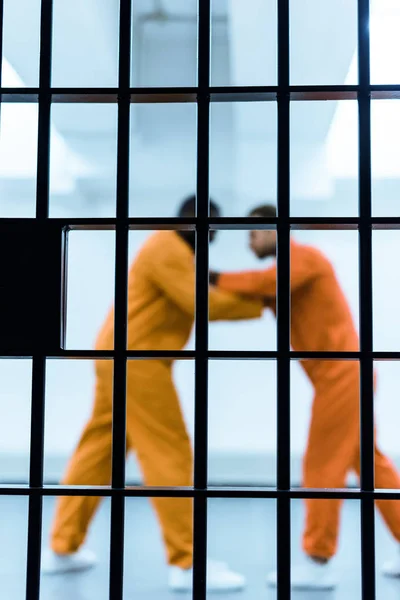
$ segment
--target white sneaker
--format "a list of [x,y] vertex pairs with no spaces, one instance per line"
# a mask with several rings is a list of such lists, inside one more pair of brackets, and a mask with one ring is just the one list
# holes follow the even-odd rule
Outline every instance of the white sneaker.
[[[303,565],[296,566],[291,568],[291,588],[294,590],[330,590],[335,588],[337,584],[332,574],[331,563],[320,564],[309,558],[307,558],[307,562]],[[267,584],[273,587],[277,587],[277,573],[276,571],[269,574],[267,578]]]
[[392,559],[383,564],[382,571],[383,575],[390,577],[400,577],[400,551],[398,551],[398,552]]
[[61,574],[71,572],[77,572],[86,570],[92,568],[97,563],[96,556],[91,551],[84,549],[79,549],[77,552],[69,554],[58,554],[50,549],[48,549],[43,552],[41,564],[41,570],[42,574],[46,575]]
[[[243,589],[245,585],[245,578],[241,575],[230,570],[226,563],[218,561],[209,560],[207,563],[207,590],[211,592],[225,592],[238,591]],[[174,592],[187,592],[192,589],[193,577],[193,568],[185,569],[174,566],[169,566],[169,589]]]

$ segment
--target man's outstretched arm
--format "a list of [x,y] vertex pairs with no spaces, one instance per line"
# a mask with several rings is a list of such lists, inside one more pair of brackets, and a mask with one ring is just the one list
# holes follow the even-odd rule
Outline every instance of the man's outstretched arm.
[[[267,269],[220,273],[214,272],[210,272],[210,283],[214,284],[220,289],[234,293],[249,296],[275,298],[277,291],[277,266],[275,265]],[[316,260],[317,254],[300,248],[295,248],[291,251],[290,272],[290,283],[291,291],[298,289],[313,279],[320,274],[323,267],[323,263]]]

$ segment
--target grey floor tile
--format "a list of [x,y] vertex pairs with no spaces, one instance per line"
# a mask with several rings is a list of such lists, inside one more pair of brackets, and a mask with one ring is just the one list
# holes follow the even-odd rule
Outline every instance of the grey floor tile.
[[[265,574],[276,565],[276,540],[275,502],[271,500],[214,500],[210,500],[208,538],[209,556],[227,560],[235,568],[246,575],[249,584],[245,592],[224,595],[224,600],[274,600],[277,594],[265,586]],[[171,594],[166,590],[167,570],[164,558],[164,551],[157,523],[149,503],[144,499],[129,498],[126,505],[126,530],[124,600],[160,600],[190,598],[190,595]],[[99,565],[95,570],[82,574],[41,578],[41,600],[108,600],[110,515],[110,501],[104,500],[89,532],[87,545],[98,553]],[[6,600],[25,600],[25,580],[28,500],[23,497],[1,497],[0,502],[0,573],[1,577],[0,596]],[[330,593],[292,593],[293,600],[356,600],[361,598],[360,522],[359,502],[347,500],[344,504],[339,552],[335,560],[335,568],[340,580],[338,590]],[[379,572],[379,565],[396,550],[395,544],[377,515],[376,524],[377,600],[400,600],[400,581],[384,579]],[[300,543],[303,514],[302,502],[293,501],[292,510],[292,562],[303,561]],[[43,541],[47,540],[54,507],[54,498],[44,498]]]

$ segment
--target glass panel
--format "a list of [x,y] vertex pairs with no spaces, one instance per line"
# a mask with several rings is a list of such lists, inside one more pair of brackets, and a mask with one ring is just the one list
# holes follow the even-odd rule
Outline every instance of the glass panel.
[[98,218],[115,216],[117,145],[117,105],[97,104],[56,104],[52,106],[52,121],[54,126],[51,138],[50,159],[50,217],[85,217]]
[[[357,1],[340,0],[328,4],[318,3],[313,0],[293,0],[290,4],[290,49],[291,85],[330,85],[357,84]],[[340,38],[340,45],[336,42]]]
[[[115,280],[115,231],[79,231],[75,230],[68,233],[67,292],[66,329],[66,349],[92,349],[97,342],[99,333],[104,324],[104,320],[113,302]],[[112,333],[102,342],[101,349],[113,349],[113,342]]]
[[[291,479],[292,487],[318,488],[342,488],[349,484],[358,486],[358,480],[353,473],[359,473],[360,463],[359,450],[360,428],[360,373],[358,361],[318,360],[291,361]],[[352,451],[352,460],[348,459],[350,447]]]
[[330,230],[305,230],[294,232],[292,236],[290,264],[291,270],[291,343],[294,351],[359,351],[358,331],[359,297],[358,278],[358,235],[356,231]]
[[197,3],[192,0],[175,0],[171,4],[158,1],[151,3],[146,0],[142,0],[133,3],[132,28],[132,86],[157,87],[195,86],[197,77]]
[[[400,362],[387,360],[383,361],[376,361],[374,365],[377,382],[376,389],[375,410],[377,425],[376,441],[378,449],[375,455],[375,489],[400,489],[400,457],[398,441],[398,430],[396,426],[399,410],[397,399],[398,384],[400,373]],[[399,534],[400,516],[400,500],[390,501],[381,500],[377,505],[379,517],[375,519],[375,539],[377,598],[381,600],[387,598],[394,600],[398,590],[391,579],[382,576],[382,571],[387,573],[387,569],[397,565],[397,544],[396,539]]]
[[1,107],[0,122],[0,218],[30,218],[35,216],[36,204],[37,158],[38,114],[38,104],[18,103],[3,103]]
[[0,482],[4,484],[8,483],[27,484],[29,479],[30,455],[31,400],[32,380],[32,359],[2,359],[0,363],[0,375],[2,384],[0,390]]
[[382,217],[396,217],[400,216],[399,194],[400,190],[400,169],[396,158],[398,141],[400,134],[400,100],[380,100],[371,102],[371,157],[372,179],[372,208],[373,216]]
[[175,362],[164,360],[129,360],[127,367],[127,439],[129,456],[126,475],[127,485],[142,485],[167,487],[192,485],[193,460],[191,439],[194,433],[194,362],[190,360],[180,360]]
[[[111,498],[104,498],[101,503],[95,519],[88,531],[87,548],[96,560],[95,568],[87,570],[84,574],[71,573],[62,575],[52,576],[42,574],[40,585],[40,600],[47,600],[51,598],[74,598],[82,600],[93,595],[100,600],[108,600],[109,596],[110,525],[111,515]],[[91,512],[89,507],[93,502],[93,497],[63,496],[58,498],[52,497],[45,497],[43,501],[43,524],[42,545],[45,550],[50,544],[56,548],[68,548],[82,539],[87,522],[87,518]],[[64,516],[67,510],[72,516],[69,529],[62,527],[60,521]],[[48,564],[44,557],[42,561],[42,569]],[[72,540],[73,535],[77,536]]]
[[[253,296],[263,296],[262,286],[254,292],[253,287],[254,277],[250,283],[246,274],[243,282],[242,271],[256,270],[262,277],[262,272],[272,264],[272,256],[263,263],[250,252],[249,245],[250,232],[240,230],[236,231],[219,231],[215,242],[210,246],[210,271],[217,274],[217,289],[212,292],[209,303],[209,349],[214,350],[276,350],[276,327],[273,304],[269,302],[264,311],[263,301]],[[244,297],[237,296],[243,293]]]
[[26,597],[26,576],[27,554],[28,512],[28,497],[24,496],[2,496],[0,498],[0,554],[2,558],[2,583],[7,598],[18,600],[24,600]]
[[211,103],[210,138],[210,193],[212,198],[221,205],[223,216],[243,216],[255,205],[267,202],[276,202],[277,194],[277,107],[275,102],[250,102],[228,103]]
[[[361,581],[360,502],[355,500],[345,500],[341,509],[340,532],[340,541],[336,554],[334,550],[335,537],[330,527],[330,532],[322,542],[327,551],[335,555],[329,567],[333,579],[338,580],[340,592],[337,597],[342,598],[350,597],[361,600]],[[293,567],[297,572],[292,574],[292,583],[300,575],[304,575],[309,567],[302,549],[305,540],[300,541],[304,534],[305,518],[305,509],[304,502],[300,500],[291,500],[291,522],[292,534],[291,555]],[[324,515],[324,521],[327,527],[334,525],[328,522],[328,514],[331,520],[335,517],[335,505],[341,501],[316,499],[318,500],[307,500],[308,505],[312,518]],[[306,543],[311,552],[317,553],[318,534],[316,530],[314,536],[308,535]],[[316,596],[323,598],[330,592],[320,590],[315,592]],[[325,533],[321,527],[321,536]]]
[[[111,468],[112,407],[113,365],[111,360],[101,360],[96,363],[90,360],[58,360],[52,359],[47,361],[44,478],[47,484],[82,485],[110,485]],[[101,429],[101,433],[96,436],[94,432]]]
[[[265,590],[265,574],[276,565],[276,501],[272,499],[212,499],[208,500],[208,527],[207,546],[210,571],[215,561],[226,561],[224,568],[228,568],[236,574],[232,583],[236,584],[236,589],[230,591],[237,591],[246,583],[245,597],[261,597],[274,598],[273,592]],[[211,589],[207,592],[207,598],[215,597]],[[251,551],[243,552],[243,548],[251,548]]]
[[[192,581],[190,572],[180,580],[175,578],[180,573],[174,573],[175,582],[167,564],[168,557],[172,557],[179,551],[180,561],[188,566],[192,560],[192,499],[159,498],[155,499],[128,497],[125,501],[125,529],[127,533],[125,537],[124,574],[124,600],[129,600],[133,597],[148,600],[156,597],[162,599],[169,597],[171,591],[187,592],[187,598],[192,589]],[[168,523],[168,535],[169,545],[165,546],[162,540],[162,532],[163,524],[167,527],[167,512],[173,515],[173,519]],[[185,584],[182,590],[176,589],[178,583]],[[170,590],[167,590],[168,581]]]
[[118,77],[118,45],[119,15],[118,4],[99,3],[92,0],[87,1],[83,7],[76,0],[67,3],[62,0],[54,0],[53,7],[52,77],[52,85],[56,87],[112,87],[117,85]]
[[373,251],[372,256],[373,282],[373,346],[375,351],[400,351],[400,328],[397,317],[398,311],[397,297],[400,280],[396,269],[393,269],[393,259],[398,256],[400,249],[400,236],[398,230],[374,230],[372,234]]
[[147,217],[166,217],[175,216],[178,206],[183,198],[194,193],[196,188],[196,104],[169,104],[158,103],[154,104],[133,104],[131,110],[130,182],[130,216]]
[[398,39],[398,31],[400,23],[400,8],[397,0],[372,0],[371,5],[370,32],[371,59],[370,63],[371,79],[371,84],[398,84],[400,79],[399,63],[396,59],[399,50]]
[[345,100],[336,102],[329,101],[295,102],[291,104],[291,139],[290,143],[291,201],[291,216],[308,217],[337,217],[356,216],[358,212],[358,111],[357,102]]
[[3,21],[3,47],[2,70],[2,86],[7,87],[38,87],[39,79],[40,22],[40,14],[41,0],[3,0],[4,4]]
[[220,0],[213,0],[212,36],[211,55],[211,81],[214,86],[250,86],[277,85],[277,0],[247,0],[246,4],[238,0],[224,2]]
[[276,487],[276,361],[230,360],[210,360],[209,365],[208,450],[208,470],[209,484],[217,486],[261,486]]

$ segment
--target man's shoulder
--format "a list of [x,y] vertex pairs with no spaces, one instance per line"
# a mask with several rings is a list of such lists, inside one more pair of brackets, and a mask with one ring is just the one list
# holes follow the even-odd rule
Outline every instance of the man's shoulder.
[[292,253],[297,253],[298,256],[304,260],[305,260],[315,267],[319,267],[323,270],[332,268],[331,262],[324,252],[317,247],[313,245],[309,244],[297,243],[297,242],[292,245],[291,250]]
[[181,250],[181,242],[175,231],[165,230],[155,232],[149,236],[140,249],[134,260],[134,264],[154,264],[154,262],[166,261],[171,260],[179,254]]

